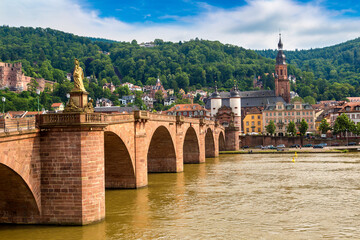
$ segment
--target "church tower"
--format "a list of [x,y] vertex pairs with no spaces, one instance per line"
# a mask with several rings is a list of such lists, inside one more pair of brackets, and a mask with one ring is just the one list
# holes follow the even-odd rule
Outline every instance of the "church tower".
[[284,102],[290,103],[290,85],[288,77],[287,70],[286,58],[283,52],[283,45],[281,41],[281,33],[279,36],[278,51],[278,53],[276,58],[275,75],[275,92],[276,96],[280,96],[286,101]]

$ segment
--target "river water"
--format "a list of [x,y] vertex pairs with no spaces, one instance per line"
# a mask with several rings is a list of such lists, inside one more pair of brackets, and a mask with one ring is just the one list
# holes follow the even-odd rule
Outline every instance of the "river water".
[[81,239],[85,240],[98,239],[360,239],[360,154],[299,154],[293,163],[293,156],[284,154],[265,155],[249,154],[247,155],[222,155],[218,158],[207,159],[205,164],[197,164],[185,165],[184,172],[175,174],[149,174],[149,187],[136,190],[106,190],[106,220],[100,223],[82,227],[26,226],[0,225],[0,239]]

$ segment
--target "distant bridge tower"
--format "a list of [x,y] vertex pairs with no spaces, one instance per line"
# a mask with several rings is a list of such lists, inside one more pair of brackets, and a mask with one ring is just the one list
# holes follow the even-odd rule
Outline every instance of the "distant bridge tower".
[[218,93],[216,82],[215,84],[215,90],[213,94],[211,96],[211,116],[213,117],[217,114],[218,110],[221,106],[222,105],[222,101],[219,91]]

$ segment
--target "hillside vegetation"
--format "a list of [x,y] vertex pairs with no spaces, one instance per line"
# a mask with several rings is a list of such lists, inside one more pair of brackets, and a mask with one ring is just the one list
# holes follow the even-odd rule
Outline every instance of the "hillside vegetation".
[[[104,97],[116,102],[119,96],[125,94],[124,89],[119,89],[113,94],[101,88],[105,83],[112,82],[116,85],[125,82],[131,82],[140,86],[154,83],[158,75],[166,88],[174,88],[176,92],[180,87],[186,90],[213,87],[215,80],[220,88],[230,89],[236,81],[241,90],[252,90],[252,83],[254,76],[261,76],[265,89],[274,89],[274,80],[271,73],[274,73],[276,51],[254,51],[231,45],[226,45],[216,41],[209,41],[196,39],[185,42],[172,43],[156,39],[154,47],[141,47],[135,40],[131,42],[118,42],[101,39],[87,38],[51,29],[22,27],[18,28],[3,26],[0,29],[0,62],[23,62],[23,72],[29,77],[41,77],[56,82],[55,89],[52,93],[48,91],[42,94],[40,101],[42,106],[49,108],[52,102],[66,101],[66,93],[72,88],[72,84],[65,80],[66,73],[72,72],[74,65],[74,58],[78,58],[86,76],[92,76],[92,80],[84,84],[93,99]],[[297,77],[297,85],[292,84],[292,89],[297,91],[301,97],[310,96],[313,100],[330,99],[340,99],[350,96],[354,96],[359,89],[358,75],[359,69],[354,67],[351,71],[351,63],[344,63],[347,54],[341,52],[345,49],[334,46],[343,58],[332,65],[326,64],[331,58],[324,56],[323,61],[319,61],[321,53],[313,54],[314,59],[306,59],[309,54],[304,53],[302,58],[292,58],[292,52],[285,52],[291,63],[288,68],[288,73]],[[10,102],[16,102],[15,97],[24,98],[21,105],[8,103],[6,110],[34,110],[34,100],[28,100],[36,97],[32,92],[19,95],[10,94],[2,91],[0,95],[10,97]],[[313,70],[312,66],[317,64],[322,66]],[[315,51],[331,51],[332,47],[327,50],[312,50]],[[335,55],[329,52],[329,56]]]

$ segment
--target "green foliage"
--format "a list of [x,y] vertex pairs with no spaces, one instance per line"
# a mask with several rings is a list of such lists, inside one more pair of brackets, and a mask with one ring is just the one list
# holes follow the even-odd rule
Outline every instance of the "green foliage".
[[275,124],[273,120],[270,120],[269,124],[266,126],[265,127],[266,131],[272,135],[275,133],[276,128]]
[[326,134],[328,131],[332,129],[329,124],[325,118],[324,117],[321,121],[321,122],[318,129],[322,134]]
[[291,103],[293,103],[297,101],[299,101],[303,103],[305,101],[300,97],[295,97],[291,99]]
[[344,113],[342,113],[335,121],[333,129],[333,133],[335,134],[339,134],[343,133],[352,132],[356,133],[357,126],[355,126],[354,122],[350,120],[348,116]]
[[292,121],[288,124],[287,131],[291,136],[295,136],[297,131],[296,128],[295,123]]
[[303,99],[305,103],[311,104],[315,104],[316,102],[315,98],[311,96],[305,96],[307,97],[303,97],[305,98]]
[[304,120],[306,119],[302,119],[301,123],[300,121],[299,131],[301,136],[304,136],[305,135],[307,131],[309,126],[308,127],[308,123]]

